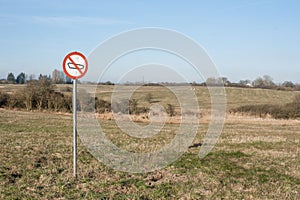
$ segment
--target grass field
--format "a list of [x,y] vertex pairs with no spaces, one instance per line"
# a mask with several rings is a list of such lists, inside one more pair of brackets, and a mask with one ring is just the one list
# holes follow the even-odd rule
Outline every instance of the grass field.
[[[95,159],[79,141],[78,156],[78,179],[74,181],[72,173],[72,116],[68,114],[61,114],[45,112],[28,112],[0,109],[0,199],[162,199],[300,199],[300,120],[288,120],[261,119],[248,116],[228,115],[221,137],[213,151],[201,161],[197,156],[203,138],[209,124],[205,121],[199,127],[197,136],[194,141],[194,145],[179,159],[165,168],[157,171],[141,174],[132,174],[113,170]],[[283,91],[251,89],[227,88],[228,109],[238,106],[253,103],[270,103],[279,104],[291,101],[296,93]],[[120,147],[132,151],[143,151],[143,149],[136,149],[131,137],[124,135],[111,120],[100,120],[101,125],[111,140]],[[151,92],[155,98],[164,104],[168,98],[168,94],[153,87],[148,87],[140,91],[136,97],[143,103],[144,95]],[[198,86],[195,91],[200,100],[200,107],[207,110],[210,104],[207,89]],[[107,99],[113,90],[110,86],[101,86],[97,95]],[[176,129],[176,124],[166,124],[165,130],[171,130]],[[175,133],[171,131],[163,136],[166,140]],[[161,140],[153,140],[149,142],[156,146]]]
[[[227,109],[229,109],[249,104],[267,104],[271,103],[276,104],[283,104],[289,102],[298,94],[300,94],[300,91],[292,92],[294,91],[282,91],[262,89],[257,88],[253,89],[245,88],[234,88],[229,87],[225,88],[226,92],[227,104]],[[172,92],[166,88],[162,87],[144,86],[137,89],[133,95],[133,97],[143,102],[145,97],[148,93],[153,94],[154,100],[158,100],[165,104],[167,103],[176,104],[176,100],[173,96]],[[208,89],[205,87],[197,86],[199,87],[194,87],[195,89],[194,91],[199,100],[199,104],[200,108],[206,109],[210,107],[210,95]],[[113,86],[98,86],[96,92],[97,96],[101,97],[106,100],[109,100],[113,90]],[[128,86],[128,90],[132,90],[133,86]]]

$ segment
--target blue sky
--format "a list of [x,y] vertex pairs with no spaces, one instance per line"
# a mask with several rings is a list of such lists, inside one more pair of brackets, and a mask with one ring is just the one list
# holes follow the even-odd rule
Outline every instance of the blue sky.
[[50,74],[55,69],[62,69],[61,64],[65,54],[75,50],[88,54],[100,43],[118,33],[137,28],[148,27],[158,27],[176,30],[192,38],[203,46],[216,65],[221,75],[228,77],[231,81],[237,81],[243,79],[254,79],[265,74],[272,76],[275,82],[290,80],[300,84],[300,0],[214,0],[210,1],[192,0],[185,1],[169,0],[158,0],[148,1],[144,0],[86,1],[54,0],[50,1],[30,0],[0,0],[0,78],[6,78],[8,73],[12,72],[16,75],[22,72],[29,74]]

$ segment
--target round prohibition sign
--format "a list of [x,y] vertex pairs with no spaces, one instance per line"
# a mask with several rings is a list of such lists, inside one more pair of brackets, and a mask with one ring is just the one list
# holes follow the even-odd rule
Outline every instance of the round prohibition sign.
[[65,56],[65,57],[63,61],[63,68],[64,72],[69,78],[74,79],[78,79],[84,76],[86,73],[88,69],[88,62],[86,58],[82,53],[78,52],[72,52]]

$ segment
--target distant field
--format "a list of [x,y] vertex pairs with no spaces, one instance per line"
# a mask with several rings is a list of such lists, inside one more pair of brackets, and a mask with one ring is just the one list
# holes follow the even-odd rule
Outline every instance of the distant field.
[[[241,88],[225,87],[227,102],[227,110],[241,106],[251,104],[277,104],[282,105],[291,102],[296,95],[300,93],[300,91],[284,91],[263,89]],[[172,92],[168,88],[162,87],[148,86],[144,86],[137,89],[134,93],[132,97],[138,99],[142,105],[147,105],[145,98],[148,94],[152,94],[154,100],[155,100],[163,105],[170,103],[179,107],[178,102],[176,98]],[[200,86],[196,86],[194,92],[198,98],[199,104],[200,109],[210,109],[211,101],[208,89],[205,87]],[[114,86],[98,86],[96,92],[96,96],[109,101],[111,97]],[[127,86],[128,90],[132,90],[133,86]],[[181,87],[184,89],[187,87]],[[93,88],[95,86],[90,86]]]
[[0,84],[0,91],[2,92],[6,92],[11,93],[15,91],[24,87],[25,87],[25,85],[13,84]]
[[[255,118],[248,116],[242,116],[228,115],[222,134],[214,150],[205,159],[199,160],[198,153],[204,136],[208,127],[208,123],[204,121],[200,126],[192,147],[178,160],[165,168],[154,172],[142,174],[133,174],[115,171],[93,158],[79,140],[78,154],[78,180],[74,180],[72,176],[72,114],[61,114],[45,112],[28,112],[0,109],[0,199],[165,199],[300,199],[300,120],[280,120]],[[101,125],[108,138],[120,147],[135,152],[144,151],[162,146],[173,137],[178,125],[166,124],[160,135],[147,141],[148,148],[145,150],[145,140],[137,140],[125,134],[110,120],[100,120]],[[292,100],[296,92],[254,89],[226,88],[228,109],[247,104],[260,104],[264,103],[283,104]],[[159,87],[143,87],[133,95],[143,105],[147,105],[145,98],[146,94],[151,93],[156,101],[163,104],[171,103],[176,105],[176,101],[172,94]],[[201,109],[209,109],[210,101],[207,89],[203,87],[196,87],[195,91],[199,99]],[[112,90],[112,86],[100,86],[96,95],[109,101]],[[70,94],[67,85],[59,85],[57,89]],[[4,88],[0,84],[0,90],[12,91],[16,89],[15,85]]]
[[[295,96],[300,93],[300,91],[285,91],[265,89],[243,88],[225,87],[227,102],[227,110],[238,107],[243,105],[254,104],[284,104],[292,101]],[[137,99],[141,105],[147,105],[145,99],[146,95],[150,93],[153,97],[153,100],[164,105],[170,103],[179,106],[175,96],[171,91],[164,87],[150,86],[142,86],[137,89],[134,93],[132,97]],[[100,98],[105,100],[110,101],[114,86],[104,85],[97,86],[93,85],[89,85],[85,88],[89,88],[89,92],[94,92],[96,87],[96,96]],[[208,90],[206,87],[196,86],[194,91],[199,100],[199,104],[200,108],[205,109],[210,109],[210,98]],[[11,85],[0,85],[0,91],[7,92],[12,92],[25,86],[22,85],[9,84]],[[67,93],[71,95],[72,91],[72,85],[56,85],[57,90]],[[131,91],[134,87],[132,86],[126,86]]]

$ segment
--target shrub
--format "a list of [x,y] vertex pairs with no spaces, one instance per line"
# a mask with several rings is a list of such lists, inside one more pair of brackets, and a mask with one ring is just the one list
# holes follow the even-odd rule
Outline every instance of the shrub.
[[257,116],[264,117],[269,114],[270,115],[274,118],[277,119],[291,119],[300,118],[300,95],[297,95],[291,103],[289,103],[282,105],[271,105],[267,104],[259,105],[249,105],[241,106],[237,108],[230,110],[230,112],[237,113],[237,112],[244,113],[248,113],[248,114]]
[[8,106],[9,98],[9,94],[1,92],[0,93],[0,107],[7,107]]
[[130,99],[129,102],[129,114],[139,114],[138,109],[138,100],[136,99]]
[[175,116],[175,109],[174,105],[170,104],[167,104],[166,113],[167,111],[167,113],[170,117]]
[[22,91],[18,91],[13,94],[10,94],[9,96],[8,103],[8,107],[12,109],[13,108],[23,109],[27,107],[26,106],[24,102],[23,96],[25,95],[27,95],[22,92]]
[[231,112],[236,113],[238,112],[243,113],[247,113],[251,115],[259,116],[260,117],[264,117],[269,114],[273,116],[275,113],[279,113],[277,115],[279,116],[281,112],[280,106],[276,105],[262,104],[264,105],[249,105],[241,106],[237,108],[231,110]]
[[60,88],[62,89],[59,91],[64,92],[68,93],[73,91],[73,89],[72,88],[67,86],[67,87]]
[[72,110],[72,97],[70,96],[68,96],[58,92],[52,92],[49,97],[48,101],[47,102],[47,108],[56,112],[71,112]]
[[100,99],[99,100],[96,96],[95,101],[95,106],[96,112],[100,113],[111,112],[111,103],[108,102],[104,100]]
[[30,81],[27,86],[9,95],[8,94],[0,93],[0,107],[8,107],[12,109],[40,110],[50,110],[58,112],[70,112],[72,109],[72,97],[68,96],[54,90],[54,87],[48,80],[42,79],[38,81]]
[[138,115],[142,113],[146,113],[149,112],[149,109],[145,107],[139,107],[138,105],[138,101],[139,100],[135,99],[126,100],[128,99],[123,99],[118,102],[113,102],[112,107],[111,105],[111,110],[116,113],[131,114],[133,114]]

